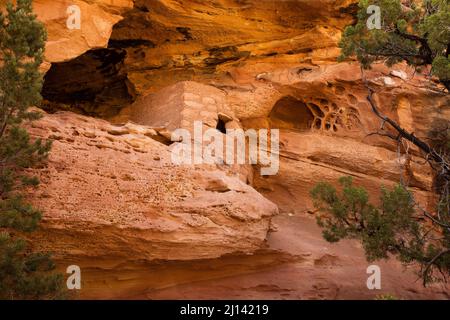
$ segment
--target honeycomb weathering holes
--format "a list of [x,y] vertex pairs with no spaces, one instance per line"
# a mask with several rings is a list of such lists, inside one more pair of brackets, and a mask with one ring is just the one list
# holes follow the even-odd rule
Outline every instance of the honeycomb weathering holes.
[[322,98],[304,101],[298,99],[291,96],[285,96],[277,101],[269,115],[271,126],[275,128],[299,130],[300,131],[314,130],[331,131],[335,132],[342,129],[352,130],[356,128],[360,125],[359,114],[356,108],[348,106],[339,107],[337,103],[330,103],[329,100]]

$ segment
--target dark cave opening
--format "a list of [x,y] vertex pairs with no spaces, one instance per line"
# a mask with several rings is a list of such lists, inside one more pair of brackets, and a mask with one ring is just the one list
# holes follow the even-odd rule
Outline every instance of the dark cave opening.
[[44,100],[44,109],[49,112],[61,110],[69,110],[87,115],[103,117],[110,117],[116,115],[120,109],[134,100],[134,96],[133,91],[130,87],[126,73],[123,67],[126,54],[125,50],[106,48],[91,50],[76,58],[67,62],[53,63],[50,69],[45,75],[42,93]]
[[277,101],[270,113],[269,117],[271,124],[272,128],[287,129],[293,129],[302,130],[302,131],[311,129],[314,119],[314,115],[310,110],[305,103],[291,96],[286,96]]
[[224,120],[219,117],[216,128],[217,130],[224,134],[226,134],[226,122]]

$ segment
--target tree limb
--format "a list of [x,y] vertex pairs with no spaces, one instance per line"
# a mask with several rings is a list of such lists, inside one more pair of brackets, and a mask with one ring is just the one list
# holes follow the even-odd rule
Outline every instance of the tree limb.
[[450,253],[450,249],[441,252],[434,257],[427,265],[425,269],[422,274],[423,274],[423,285],[426,286],[427,275],[430,269],[435,263],[439,258],[446,254],[448,254]]
[[374,90],[367,86],[369,93],[367,99],[371,106],[374,113],[381,119],[385,122],[391,125],[398,133],[400,137],[404,138],[412,143],[428,155],[430,159],[437,163],[441,165],[444,171],[443,174],[446,176],[450,175],[450,166],[447,162],[445,158],[438,153],[425,142],[418,138],[412,133],[409,133],[393,120],[386,116],[381,113],[375,103],[373,96]]

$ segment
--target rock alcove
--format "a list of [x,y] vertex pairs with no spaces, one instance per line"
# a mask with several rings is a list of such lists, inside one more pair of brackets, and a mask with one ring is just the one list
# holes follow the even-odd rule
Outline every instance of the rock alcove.
[[287,96],[282,98],[276,103],[271,112],[269,116],[271,122],[271,126],[275,128],[286,129],[302,130],[306,130],[310,129],[313,123],[314,119],[314,115],[305,103],[291,96]]
[[91,50],[80,56],[72,60],[59,63],[53,63],[50,69],[46,74],[44,78],[44,84],[42,92],[44,99],[44,108],[50,112],[67,109],[82,114],[101,117],[111,117],[118,113],[122,107],[131,103],[134,99],[133,91],[127,78],[127,74],[123,67],[126,51],[119,49],[104,48]]

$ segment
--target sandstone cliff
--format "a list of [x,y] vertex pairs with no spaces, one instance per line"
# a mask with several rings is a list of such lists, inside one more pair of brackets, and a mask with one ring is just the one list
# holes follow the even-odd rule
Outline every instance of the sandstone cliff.
[[[411,146],[411,158],[399,158],[396,144],[385,138],[369,135],[381,126],[366,101],[365,78],[376,88],[380,109],[418,136],[425,138],[439,119],[450,119],[450,100],[432,80],[400,64],[393,73],[381,64],[363,74],[355,62],[337,63],[339,39],[344,26],[352,22],[356,0],[287,1],[228,0],[206,1],[145,0],[57,1],[36,0],[35,10],[48,29],[46,74],[43,92],[47,114],[31,128],[34,135],[55,140],[48,167],[36,171],[43,183],[38,192],[30,191],[30,199],[45,212],[43,228],[35,238],[36,249],[53,251],[60,266],[78,264],[83,270],[84,287],[80,297],[106,298],[371,298],[376,294],[365,289],[366,263],[357,243],[345,242],[342,246],[325,243],[311,218],[314,213],[308,192],[317,181],[334,181],[342,175],[352,175],[357,183],[367,188],[375,202],[381,185],[392,185],[407,178],[417,199],[425,206],[433,206],[432,174],[421,154]],[[195,120],[203,120],[210,128],[280,128],[280,172],[274,176],[260,176],[258,168],[225,166],[177,167],[170,162],[170,133],[177,128],[189,128]],[[396,261],[382,262],[386,274],[384,292],[407,298],[448,298],[448,289],[440,284],[426,290],[414,283],[414,267],[405,272]],[[74,4],[82,8],[81,30],[66,29],[67,7]]]

